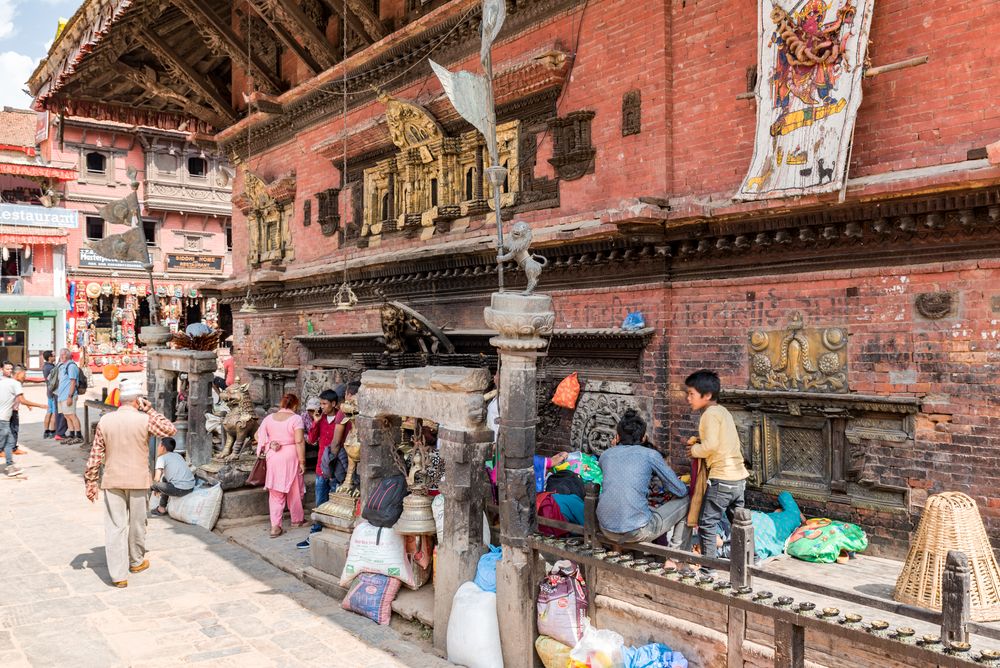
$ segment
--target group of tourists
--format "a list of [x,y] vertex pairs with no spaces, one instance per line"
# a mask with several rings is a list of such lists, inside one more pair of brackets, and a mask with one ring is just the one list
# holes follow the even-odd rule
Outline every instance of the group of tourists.
[[[287,506],[293,528],[305,526],[303,499],[305,492],[304,476],[307,444],[317,448],[315,503],[317,507],[329,500],[330,493],[336,490],[346,479],[349,461],[343,445],[352,427],[350,417],[354,414],[349,408],[361,384],[354,382],[335,389],[324,390],[315,402],[311,400],[306,410],[299,414],[299,398],[293,393],[284,394],[279,404],[279,410],[264,418],[257,432],[257,455],[266,460],[266,476],[264,486],[269,492],[270,535],[273,539],[283,534],[282,520],[284,511]],[[304,550],[311,545],[308,537],[296,545]],[[322,525],[313,522],[310,534],[322,531]]]
[[[689,375],[685,381],[688,405],[700,416],[697,436],[689,440],[687,451],[692,460],[693,484],[685,484],[648,440],[646,422],[633,410],[628,410],[618,423],[614,445],[601,455],[599,462],[604,477],[597,509],[597,519],[603,534],[616,543],[653,542],[667,538],[672,549],[691,549],[692,528],[697,527],[700,552],[707,557],[717,557],[720,527],[730,526],[736,509],[744,506],[744,492],[748,475],[734,419],[727,409],[717,403],[722,384],[717,374],[707,369]],[[655,476],[662,483],[665,501],[652,507],[649,500],[651,479]]]

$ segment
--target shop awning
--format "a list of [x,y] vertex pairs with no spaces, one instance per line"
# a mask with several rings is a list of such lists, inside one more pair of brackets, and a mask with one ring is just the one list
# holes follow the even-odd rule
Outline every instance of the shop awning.
[[23,295],[10,295],[0,294],[0,313],[28,313],[53,314],[70,309],[66,299],[61,297],[27,296]]
[[67,181],[77,180],[78,176],[78,170],[39,165],[33,165],[16,162],[0,162],[0,174],[30,177],[39,177]]
[[55,229],[25,226],[6,226],[0,225],[0,244],[11,246],[36,245],[63,245],[67,243],[68,233],[63,229]]

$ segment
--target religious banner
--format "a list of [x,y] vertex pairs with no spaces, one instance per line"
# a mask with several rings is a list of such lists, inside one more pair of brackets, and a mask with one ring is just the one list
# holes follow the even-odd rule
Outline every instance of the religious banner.
[[861,88],[874,0],[758,0],[758,37],[757,124],[753,157],[747,174],[734,198],[740,200],[768,199],[839,190],[845,181],[856,114],[862,98]]

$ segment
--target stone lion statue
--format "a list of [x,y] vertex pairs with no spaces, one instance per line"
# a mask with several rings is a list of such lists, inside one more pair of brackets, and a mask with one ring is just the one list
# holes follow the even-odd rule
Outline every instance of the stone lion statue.
[[235,383],[220,393],[220,398],[230,408],[223,420],[223,427],[225,434],[225,444],[222,451],[218,456],[219,459],[237,459],[247,444],[252,442],[259,424],[259,420],[250,397],[248,384]]
[[498,254],[498,262],[515,261],[527,277],[527,285],[522,294],[529,295],[533,293],[537,285],[538,279],[547,260],[540,255],[532,254],[529,250],[532,239],[531,227],[527,222],[519,221],[513,225],[510,233],[505,237],[502,253]]

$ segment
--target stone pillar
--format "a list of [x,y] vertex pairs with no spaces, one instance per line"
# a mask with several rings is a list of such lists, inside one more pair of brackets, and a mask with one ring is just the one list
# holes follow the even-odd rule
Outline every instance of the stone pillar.
[[[172,334],[167,327],[152,324],[141,328],[138,338],[146,347],[146,387],[147,397],[157,411],[164,413],[164,404],[162,398],[157,391],[156,372],[154,360],[154,351],[165,348],[168,341],[172,338]],[[155,464],[156,452],[155,439],[150,437],[149,448],[149,463],[151,470]],[[155,297],[150,296],[150,307],[155,309]],[[151,316],[154,320],[155,311],[151,311]]]
[[492,445],[493,435],[491,430],[470,431],[442,428],[437,435],[441,457],[446,464],[446,472],[440,490],[444,498],[444,542],[438,546],[436,576],[434,586],[435,607],[434,622],[434,646],[442,650],[446,650],[447,630],[453,598],[461,584],[474,579],[478,561],[484,552],[483,527],[483,514],[487,497],[488,481],[483,463],[488,458]]
[[359,439],[362,446],[359,475],[360,479],[360,496],[362,508],[371,489],[383,478],[401,472],[394,460],[393,451],[400,438],[401,418],[397,416],[381,416],[377,417],[358,415],[355,419],[355,428],[359,429]]
[[212,457],[212,444],[210,435],[206,431],[205,426],[206,422],[205,415],[211,408],[211,387],[214,370],[188,374],[188,427],[186,448],[189,461],[195,467],[201,466],[210,462]]
[[501,467],[498,473],[501,542],[503,547],[503,557],[497,569],[497,613],[502,622],[500,630],[504,665],[508,668],[527,668],[534,665],[535,620],[536,616],[534,582],[535,563],[526,541],[535,525],[535,489],[533,463],[535,448],[537,358],[541,356],[547,342],[540,335],[552,332],[555,317],[550,296],[502,292],[492,294],[491,305],[484,312],[486,324],[500,334],[490,341],[500,352],[500,378],[499,395],[500,417],[499,446]]

